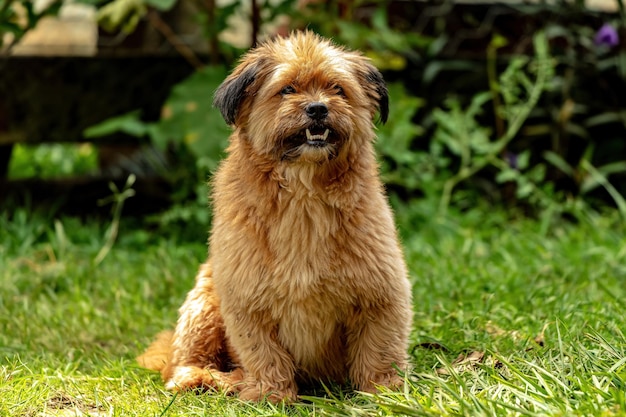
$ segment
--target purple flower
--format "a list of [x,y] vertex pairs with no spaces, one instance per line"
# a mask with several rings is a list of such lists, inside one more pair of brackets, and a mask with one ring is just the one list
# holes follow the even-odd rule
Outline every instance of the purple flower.
[[594,38],[595,45],[605,45],[611,47],[615,46],[619,44],[619,38],[617,30],[611,25],[607,23],[602,26],[597,32]]
[[508,151],[506,151],[504,155],[504,158],[507,163],[512,169],[517,170],[518,168],[518,155],[512,152]]

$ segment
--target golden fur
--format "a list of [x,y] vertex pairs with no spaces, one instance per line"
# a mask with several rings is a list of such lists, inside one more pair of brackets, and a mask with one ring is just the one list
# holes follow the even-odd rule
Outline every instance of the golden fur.
[[394,367],[407,368],[407,342],[412,316],[410,286],[392,215],[379,176],[373,145],[375,138],[373,119],[378,111],[384,123],[388,112],[387,90],[381,75],[363,55],[340,48],[311,32],[301,32],[284,39],[275,39],[249,52],[216,92],[215,103],[233,129],[227,156],[214,176],[213,192],[214,217],[209,260],[200,269],[194,286],[181,308],[175,333],[163,333],[138,360],[144,366],[161,371],[168,389],[216,388],[238,392],[241,399],[295,400],[298,384],[314,380],[350,381],[357,390],[374,391],[377,385],[396,386],[403,383]]

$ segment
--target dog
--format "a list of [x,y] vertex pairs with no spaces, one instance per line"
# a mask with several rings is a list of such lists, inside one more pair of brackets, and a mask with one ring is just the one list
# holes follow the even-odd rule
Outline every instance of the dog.
[[388,117],[388,91],[381,74],[364,55],[334,45],[331,41],[307,31],[271,40],[248,52],[215,92],[214,103],[233,130],[226,156],[213,178],[212,199],[214,214],[207,262],[201,266],[194,286],[183,303],[175,331],[162,333],[138,360],[145,367],[160,371],[169,390],[216,389],[237,393],[242,400],[296,401],[298,387],[317,381],[350,382],[355,389],[374,393],[378,387],[400,387],[404,381],[398,371],[408,370],[407,348],[412,319],[411,287],[392,214],[378,172],[374,148],[376,114],[384,124]]

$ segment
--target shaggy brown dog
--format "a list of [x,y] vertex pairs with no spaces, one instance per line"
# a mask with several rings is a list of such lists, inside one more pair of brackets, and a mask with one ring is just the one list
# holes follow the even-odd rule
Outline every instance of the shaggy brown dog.
[[384,123],[388,114],[388,93],[380,72],[362,55],[342,49],[308,31],[269,42],[249,52],[216,92],[214,103],[234,129],[226,158],[215,175],[213,191],[214,216],[209,259],[201,268],[193,288],[181,308],[175,333],[163,333],[139,360],[143,366],[161,371],[168,389],[179,390],[210,387],[239,392],[240,399],[295,400],[298,382],[320,380],[349,381],[359,390],[374,391],[377,385],[396,386],[403,383],[394,367],[407,368],[407,342],[412,316],[411,291],[392,215],[379,178],[373,145],[375,134],[372,120],[378,110]]

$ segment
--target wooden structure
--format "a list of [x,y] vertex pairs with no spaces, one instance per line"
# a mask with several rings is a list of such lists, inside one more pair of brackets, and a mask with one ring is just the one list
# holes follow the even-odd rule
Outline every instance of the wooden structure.
[[[99,29],[95,19],[95,9],[81,4],[69,4],[62,8],[58,16],[43,18],[35,29],[29,32],[10,50],[0,55],[0,202],[7,199],[22,201],[29,198],[35,203],[48,202],[58,203],[59,197],[63,197],[63,208],[78,212],[96,210],[98,200],[111,194],[107,183],[112,180],[123,184],[125,177],[106,174],[107,167],[116,163],[118,157],[127,157],[142,147],[141,139],[123,134],[112,135],[97,141],[102,172],[86,178],[8,180],[7,175],[12,150],[15,143],[83,142],[85,129],[111,117],[139,109],[145,121],[159,120],[162,106],[173,86],[191,74],[195,68],[177,49],[165,35],[175,36],[173,28],[185,13],[178,8],[163,16],[153,15],[160,31],[147,21],[142,21],[132,35],[110,34]],[[127,210],[143,212],[161,209],[169,202],[169,183],[155,175],[140,177],[134,187],[140,197],[128,200]],[[197,26],[194,33],[186,34],[186,40],[191,46],[202,36]],[[173,23],[163,21],[169,18]]]

